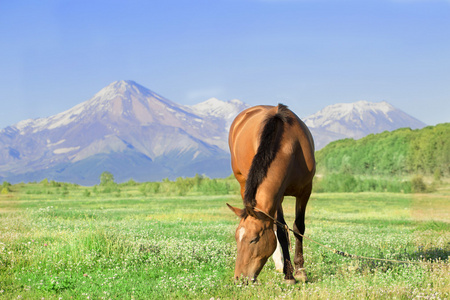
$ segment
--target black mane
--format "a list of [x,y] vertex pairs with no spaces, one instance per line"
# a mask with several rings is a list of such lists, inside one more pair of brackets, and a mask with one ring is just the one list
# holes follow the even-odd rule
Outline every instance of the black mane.
[[[255,196],[256,196],[257,189],[266,177],[270,165],[275,158],[280,148],[281,139],[283,135],[285,123],[291,124],[292,120],[289,115],[289,111],[286,105],[278,104],[278,111],[275,115],[268,117],[265,121],[263,129],[261,133],[259,146],[257,152],[253,158],[246,183],[244,197],[244,205],[249,208],[254,208],[256,204]],[[244,210],[244,217],[248,214],[247,210]]]

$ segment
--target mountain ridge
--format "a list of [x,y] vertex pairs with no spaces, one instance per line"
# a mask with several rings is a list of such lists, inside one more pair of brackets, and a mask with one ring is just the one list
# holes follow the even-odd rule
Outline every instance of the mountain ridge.
[[[194,171],[216,176],[229,176],[229,171],[225,169],[220,172],[214,172],[207,163],[214,165],[216,159],[219,165],[224,165],[228,158],[225,126],[213,118],[197,115],[192,109],[175,103],[131,81],[116,81],[101,90],[90,99],[68,110],[50,117],[23,121],[8,127],[0,131],[0,175],[4,178],[12,178],[29,173],[47,173],[58,178],[71,177],[67,174],[71,164],[78,164],[97,155],[130,154],[135,153],[134,157],[142,160],[142,165],[146,165],[159,159],[159,167],[155,170],[169,177],[195,175]],[[99,177],[87,179],[81,175],[73,180],[78,183],[89,184],[95,183]],[[189,170],[189,165],[198,165],[199,160],[205,162],[204,166],[191,172],[179,173],[178,169]],[[145,168],[136,173],[137,177],[145,178]],[[121,181],[127,179],[118,174],[117,179]],[[99,160],[104,160],[104,157],[97,156]],[[166,157],[167,163],[160,159]],[[99,164],[92,161],[91,166]],[[181,167],[174,167],[177,163]]]
[[[0,178],[14,182],[23,181],[35,181],[45,178],[68,181],[81,184],[90,185],[97,183],[101,171],[111,171],[119,182],[125,181],[131,178],[138,180],[159,180],[166,177],[173,179],[180,176],[193,176],[197,173],[212,177],[227,177],[231,172],[227,139],[229,126],[238,113],[249,106],[240,100],[223,101],[213,98],[192,106],[180,105],[132,81],[114,81],[96,93],[92,98],[56,115],[45,118],[25,120],[0,130]],[[396,118],[387,102],[382,102],[385,111],[373,110],[371,114],[358,115],[350,114],[355,111],[365,112],[378,105],[368,102],[357,102],[359,109],[350,109],[353,104],[339,104],[345,110],[331,109],[327,108],[305,119],[315,137],[317,149],[334,140],[347,137],[355,137],[361,133],[361,128],[350,128],[355,124],[360,127],[364,119],[387,123]]]
[[380,133],[387,130],[390,131],[405,127],[409,127],[413,129],[425,128],[426,124],[396,108],[385,101],[378,102],[358,101],[351,103],[340,103],[328,106],[316,113],[304,119],[305,124],[310,128],[316,141],[317,150],[322,148],[328,143],[336,139],[347,138],[359,139],[369,134]]

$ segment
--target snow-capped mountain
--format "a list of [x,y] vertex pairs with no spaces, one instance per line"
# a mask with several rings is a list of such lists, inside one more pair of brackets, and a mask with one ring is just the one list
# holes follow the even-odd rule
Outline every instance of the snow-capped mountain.
[[222,101],[215,98],[211,98],[196,105],[191,106],[191,109],[198,114],[204,116],[215,117],[224,120],[226,129],[228,131],[231,124],[238,113],[249,107],[250,106],[241,101],[236,99],[231,100],[227,102]]
[[[193,106],[179,105],[132,81],[117,81],[100,90],[93,98],[66,111],[50,117],[23,121],[0,130],[0,179],[12,182],[29,181],[39,181],[45,178],[88,185],[98,183],[100,174],[104,171],[112,172],[118,183],[132,178],[139,181],[160,180],[166,177],[193,176],[197,173],[213,177],[223,177],[231,174],[228,144],[228,129],[235,116],[249,106],[240,100],[223,101],[213,98]],[[374,103],[362,101],[354,103],[332,105],[313,115],[304,119],[315,137],[316,149],[320,149],[329,142],[342,138],[359,138],[368,134],[405,127],[417,128],[424,127],[423,123],[396,109],[386,102]]]
[[352,103],[342,103],[328,106],[316,113],[304,119],[305,124],[309,127],[312,132],[315,139],[316,149],[320,149],[333,140],[344,138],[351,138],[358,139],[370,134],[379,133],[385,131],[390,131],[404,127],[408,127],[415,129],[425,127],[424,123],[414,118],[384,101],[378,103],[374,103],[366,101],[359,101]]
[[[36,180],[47,177],[57,180],[67,180],[84,184],[97,183],[100,173],[106,170],[113,171],[119,181],[127,180],[132,177],[138,180],[160,179],[164,177],[192,176],[198,173],[210,176],[226,176],[230,174],[226,124],[231,116],[231,111],[224,120],[221,115],[209,115],[192,108],[177,104],[131,81],[116,81],[98,92],[93,98],[66,111],[51,117],[24,121],[0,131],[0,177],[22,180]],[[228,107],[229,110],[239,112],[228,104],[217,99],[216,103],[210,103],[210,109],[220,112],[220,107]],[[236,106],[243,104],[236,102]]]
[[[222,149],[227,149],[227,144],[220,141],[225,133],[206,117],[196,114],[187,107],[175,103],[131,81],[117,81],[104,88],[91,99],[57,115],[47,118],[21,121],[10,129],[17,129],[20,135],[34,134],[69,127],[73,130],[86,123],[97,123],[112,133],[120,133],[119,129],[124,130],[125,128],[119,128],[118,124],[138,126],[144,127],[155,124],[183,129],[192,136],[203,140]],[[69,141],[56,141],[48,140],[47,145],[62,147]],[[162,153],[161,149],[154,154],[158,155]]]

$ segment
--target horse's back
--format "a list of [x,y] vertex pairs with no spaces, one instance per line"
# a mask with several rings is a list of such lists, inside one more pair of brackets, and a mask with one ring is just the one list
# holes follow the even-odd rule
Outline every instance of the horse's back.
[[236,144],[240,145],[243,143],[240,141],[246,141],[245,143],[247,147],[252,146],[252,150],[256,152],[258,145],[259,138],[258,133],[260,132],[262,124],[267,117],[270,111],[276,108],[272,106],[254,106],[243,111],[236,117],[232,124],[230,128],[229,139],[229,144],[231,153],[236,153],[238,149],[236,149]]
[[[235,175],[239,182],[244,183],[247,177],[254,157],[258,149],[261,131],[266,119],[276,114],[279,109],[275,106],[256,106],[245,110],[236,117],[230,128],[229,140],[232,168]],[[314,146],[312,137],[310,132],[306,126],[293,112],[289,110],[289,124],[284,124],[284,130],[282,144],[279,150],[281,153],[277,156],[276,160],[288,160],[292,167],[290,171],[291,174],[286,174],[287,180],[293,182],[286,185],[291,186],[298,186],[298,181],[311,181],[315,171]]]
[[255,106],[242,111],[235,119],[230,127],[229,138],[229,144],[231,156],[232,168],[234,173],[242,173],[246,179],[253,158],[256,153],[259,143],[259,134],[263,123],[270,111],[277,108],[273,106],[264,106]]

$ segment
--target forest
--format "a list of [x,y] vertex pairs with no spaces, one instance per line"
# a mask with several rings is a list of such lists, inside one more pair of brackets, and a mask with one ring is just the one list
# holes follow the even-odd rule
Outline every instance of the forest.
[[[378,134],[373,134],[358,140],[348,139],[341,140],[331,143],[316,153],[317,169],[317,177],[315,185],[315,192],[358,192],[362,191],[416,192],[422,192],[431,191],[439,185],[442,178],[450,176],[450,122],[417,130],[405,128],[390,132],[385,132]],[[431,178],[431,183],[427,186],[423,177]]]
[[438,172],[443,176],[450,176],[450,123],[446,123],[415,130],[405,128],[390,132],[384,132],[376,135],[372,134],[359,140],[347,139],[336,141],[315,153],[319,172],[329,172],[334,173],[349,172],[360,175],[407,175],[416,174],[431,175]]

